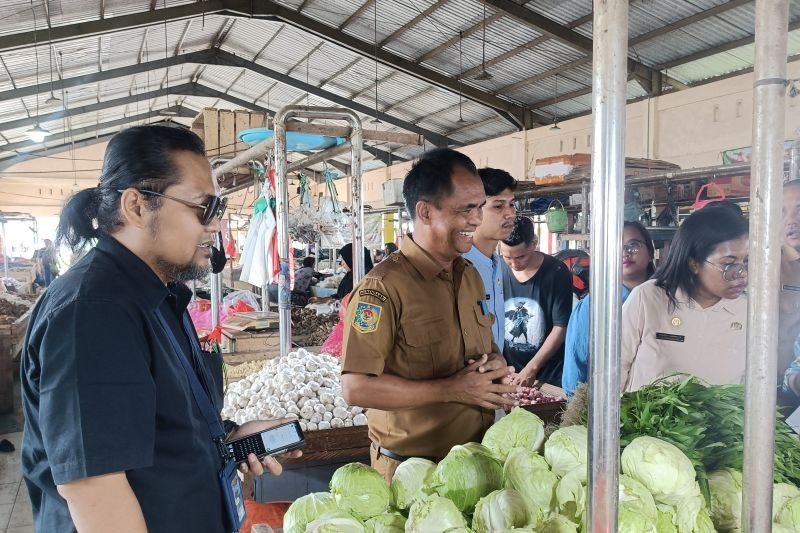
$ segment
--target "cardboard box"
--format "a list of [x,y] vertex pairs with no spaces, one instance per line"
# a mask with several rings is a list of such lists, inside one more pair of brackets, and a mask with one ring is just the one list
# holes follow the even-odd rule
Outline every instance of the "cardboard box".
[[750,192],[750,175],[745,176],[722,177],[716,179],[715,182],[719,187],[719,189],[712,186],[706,189],[709,198],[721,198],[720,188],[726,197],[735,197],[748,196]]
[[223,353],[237,353],[248,352],[271,353],[279,350],[279,333],[277,329],[269,330],[262,332],[252,332],[229,330],[223,329],[221,344],[221,349]]
[[555,185],[565,183],[567,176],[578,166],[591,164],[591,154],[573,154],[571,155],[561,155],[538,159],[536,160],[534,170],[534,180],[537,185]]

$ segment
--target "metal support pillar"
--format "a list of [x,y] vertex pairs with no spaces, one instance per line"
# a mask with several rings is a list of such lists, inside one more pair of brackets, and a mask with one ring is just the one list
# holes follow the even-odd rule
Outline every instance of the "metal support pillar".
[[279,302],[279,323],[281,356],[287,355],[291,349],[291,318],[290,295],[288,213],[289,203],[287,175],[286,121],[291,118],[298,117],[320,119],[347,120],[351,128],[349,140],[351,153],[352,191],[352,203],[351,207],[353,236],[353,284],[357,284],[364,274],[363,233],[363,206],[361,196],[361,168],[363,133],[361,122],[357,114],[347,109],[298,106],[286,106],[277,112],[274,119],[275,145],[278,247],[281,265],[278,284]]
[[217,327],[220,323],[220,312],[222,297],[222,274],[215,274],[211,273],[210,293],[211,303],[212,320],[211,324],[213,329]]
[[628,0],[594,0],[593,39],[593,132],[591,188],[591,250],[593,255],[590,285],[592,289],[590,345],[589,454],[587,524],[591,533],[612,533],[617,531],[619,463],[621,268],[622,219],[624,196],[624,156],[628,26]]
[[771,530],[777,370],[777,351],[779,298],[777,281],[780,277],[780,236],[784,158],[785,107],[787,66],[788,0],[756,0],[754,88],[753,148],[750,215],[750,260],[748,300],[748,320],[745,411],[742,524],[745,533],[759,533]]
[[3,242],[4,272],[4,277],[9,277],[8,256],[8,248],[6,232],[6,224],[4,220],[2,223],[2,238]]

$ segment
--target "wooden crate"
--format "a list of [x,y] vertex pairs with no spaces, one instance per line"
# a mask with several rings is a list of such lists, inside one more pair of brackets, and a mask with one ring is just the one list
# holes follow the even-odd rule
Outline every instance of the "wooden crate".
[[559,398],[559,401],[547,403],[522,406],[525,410],[530,411],[540,417],[546,425],[550,423],[559,424],[562,413],[566,406],[566,395],[563,389],[549,384],[545,384],[541,386],[541,391],[549,395]]
[[222,353],[244,353],[251,352],[262,353],[274,350],[279,347],[279,332],[277,328],[270,329],[256,332],[223,329],[221,344]]
[[325,430],[309,431],[304,433],[305,439],[305,445],[302,449],[304,455],[298,459],[286,459],[282,461],[288,464],[294,464],[306,462],[353,458],[361,458],[369,455],[370,441],[368,434],[368,426],[355,426],[349,427]]
[[21,349],[31,312],[29,311],[13,323],[8,325],[0,325],[0,413],[7,413],[13,410],[14,389],[13,385],[14,369],[13,359]]
[[[244,130],[268,126],[268,116],[264,113],[254,112],[243,110],[222,110],[211,108],[206,108],[201,111],[193,121],[191,127],[192,131],[199,135],[205,144],[207,156],[210,160],[218,157],[231,158],[249,148],[247,144],[239,141],[238,134]],[[252,170],[247,167],[240,167],[233,173],[237,176],[252,176]]]

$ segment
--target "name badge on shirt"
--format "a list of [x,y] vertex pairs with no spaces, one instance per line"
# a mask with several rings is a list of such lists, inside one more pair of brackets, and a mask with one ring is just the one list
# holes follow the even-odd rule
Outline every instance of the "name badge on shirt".
[[685,336],[681,335],[670,334],[657,332],[656,337],[657,340],[661,340],[675,342],[685,342]]
[[800,287],[798,286],[791,285],[787,284],[782,285],[782,290],[787,291],[800,292]]

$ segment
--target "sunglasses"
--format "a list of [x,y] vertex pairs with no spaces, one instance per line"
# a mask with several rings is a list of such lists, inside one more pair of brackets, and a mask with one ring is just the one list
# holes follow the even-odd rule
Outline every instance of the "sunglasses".
[[[148,190],[139,190],[140,193],[152,195],[169,199],[190,207],[203,210],[199,218],[202,225],[207,225],[215,218],[222,219],[226,209],[229,197],[211,196],[207,204],[199,204],[161,193]],[[123,193],[123,189],[117,191]]]

